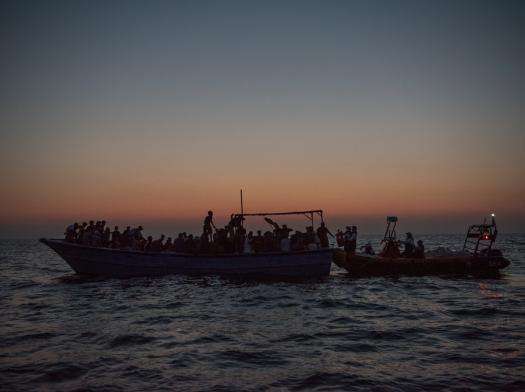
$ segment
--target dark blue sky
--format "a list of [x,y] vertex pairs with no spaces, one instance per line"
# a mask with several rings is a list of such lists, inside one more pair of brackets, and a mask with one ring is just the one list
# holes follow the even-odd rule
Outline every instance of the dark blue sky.
[[[388,209],[418,215],[451,211],[459,215],[478,214],[487,209],[503,210],[511,222],[525,214],[523,176],[525,105],[525,3],[521,1],[241,1],[237,2],[173,1],[21,1],[1,3],[2,91],[0,99],[2,169],[7,199],[0,216],[9,226],[26,219],[73,219],[74,211],[85,210],[105,215],[110,212],[97,204],[100,199],[118,200],[121,189],[131,193],[148,185],[154,192],[136,199],[149,206],[139,215],[150,218],[183,213],[179,208],[153,207],[165,195],[195,202],[191,208],[206,210],[207,200],[195,198],[195,191],[222,195],[244,184],[260,195],[253,207],[280,208],[284,199],[309,206],[315,199],[340,215],[352,215],[353,208],[363,216],[382,214]],[[340,195],[350,192],[362,201],[380,193],[383,200],[345,207]],[[326,185],[321,195],[306,191],[308,179]],[[270,183],[289,197],[275,198],[263,189]],[[121,176],[130,160],[139,168],[133,176]],[[483,195],[473,207],[466,196],[470,191]],[[125,205],[118,216],[128,216],[140,207]],[[220,199],[217,209],[231,210],[230,202]],[[182,173],[165,188],[161,185],[175,172]],[[71,192],[96,194],[95,201]],[[320,161],[304,171],[312,155]],[[429,194],[415,198],[422,189]],[[242,166],[231,157],[242,158]]]

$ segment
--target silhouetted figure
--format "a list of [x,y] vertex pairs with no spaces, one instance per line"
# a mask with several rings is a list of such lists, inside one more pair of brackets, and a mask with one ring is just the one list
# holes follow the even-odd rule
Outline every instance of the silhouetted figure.
[[109,227],[105,227],[102,238],[102,244],[104,247],[108,247],[110,243],[111,235],[111,231]]
[[307,226],[309,227],[306,227],[305,239],[304,243],[307,249],[310,250],[315,250],[319,248],[320,244],[320,240],[313,228],[312,226]]
[[162,234],[160,238],[156,240],[152,241],[151,246],[151,251],[154,252],[161,252],[163,249],[163,243],[165,236]]
[[85,231],[87,227],[87,223],[85,222],[84,221],[80,227],[79,227],[77,235],[76,241],[78,244],[82,244],[84,243],[84,239]]
[[244,249],[244,244],[246,240],[246,229],[242,226],[238,226],[235,231],[235,235],[233,241],[234,252],[237,253],[242,253]]
[[291,241],[288,235],[286,235],[286,237],[281,238],[280,243],[280,248],[281,252],[285,252],[287,253],[291,251]]
[[346,252],[355,253],[356,249],[357,241],[357,228],[354,226],[346,226],[346,231],[344,235],[344,249]]
[[184,235],[183,233],[179,233],[174,243],[174,248],[175,252],[181,253],[185,253],[185,242]]
[[127,226],[122,236],[122,245],[127,248],[130,248],[132,245],[132,230],[130,226]]
[[172,251],[173,246],[173,242],[171,237],[168,237],[166,241],[163,246],[163,250],[166,251]]
[[275,250],[274,239],[272,232],[268,231],[266,231],[263,236],[263,252],[270,252]]
[[374,249],[373,248],[370,242],[368,242],[363,246],[361,248],[365,254],[370,255],[375,255]]
[[417,245],[415,249],[414,256],[416,258],[425,258],[425,250],[424,245],[422,240],[418,240],[417,243]]
[[213,212],[210,210],[204,220],[203,227],[203,234],[207,236],[210,241],[212,241],[213,237],[213,230],[216,229],[215,225],[213,221]]
[[67,227],[65,233],[65,240],[69,242],[75,242],[77,238],[77,233],[78,227],[79,227],[77,222],[75,222]]
[[100,232],[103,233],[105,232],[106,228],[106,221],[104,220],[103,219],[100,223]]
[[100,246],[102,245],[103,233],[102,234],[96,226],[95,229],[91,234],[90,246]]
[[243,253],[248,254],[254,253],[253,252],[253,245],[252,247],[254,236],[253,238],[253,233],[251,230],[247,235],[245,239],[243,249]]
[[121,246],[121,234],[119,230],[118,226],[115,226],[113,231],[111,235],[111,245],[113,248],[117,248]]
[[252,248],[255,253],[259,253],[263,251],[264,245],[264,239],[260,230],[258,230],[257,233],[257,235],[253,237],[252,244]]
[[193,235],[191,234],[186,238],[185,245],[185,253],[194,254],[195,254],[197,250]]
[[148,236],[146,242],[143,247],[143,250],[146,252],[152,252],[153,250],[153,238],[152,236]]
[[136,249],[140,249],[144,245],[142,240],[144,239],[142,234],[143,228],[143,227],[139,225],[138,227],[133,229],[131,232],[131,236],[132,244],[131,243],[132,248]]
[[300,251],[304,250],[305,246],[304,239],[304,234],[299,231],[294,231],[296,232],[292,235],[290,240],[291,244],[291,250],[294,251]]
[[404,246],[404,250],[402,254],[400,255],[403,257],[410,257],[414,255],[415,247],[414,240],[413,236],[411,232],[407,232],[405,240],[402,242]]
[[319,237],[320,243],[321,248],[328,248],[329,244],[328,235],[334,237],[334,236],[329,230],[326,226],[324,222],[322,222],[317,230],[317,236]]
[[345,237],[343,232],[339,229],[338,229],[336,233],[336,242],[338,247],[343,247],[344,245],[344,237]]

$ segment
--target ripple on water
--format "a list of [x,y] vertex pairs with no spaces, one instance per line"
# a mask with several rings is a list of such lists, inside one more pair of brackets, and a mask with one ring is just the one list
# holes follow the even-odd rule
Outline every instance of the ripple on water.
[[113,348],[147,344],[154,342],[157,339],[154,337],[148,336],[141,334],[123,334],[125,335],[120,335],[116,337],[109,342],[108,347]]
[[[113,390],[131,392],[156,389],[175,390],[391,390],[524,390],[525,342],[523,331],[525,319],[525,260],[520,250],[507,243],[513,263],[501,279],[489,280],[431,277],[352,279],[335,267],[331,278],[322,281],[286,283],[252,281],[248,283],[215,278],[190,278],[174,276],[146,279],[117,279],[82,277],[69,272],[64,262],[36,241],[0,242],[2,282],[0,288],[0,390]],[[457,242],[457,238],[442,236],[439,241]],[[524,235],[516,243],[525,244]]]
[[233,362],[238,366],[250,366],[257,365],[255,366],[273,367],[286,365],[288,362],[281,353],[271,350],[250,351],[244,350],[226,350],[215,353],[214,357],[214,361],[218,361],[222,362],[227,366]]
[[32,381],[36,383],[56,383],[68,380],[72,380],[77,378],[85,374],[87,370],[86,368],[82,366],[69,363],[62,362],[58,362],[46,366],[42,374],[34,378]]
[[297,334],[291,334],[281,338],[269,340],[273,343],[290,342],[294,342],[301,343],[310,341],[315,340],[315,337],[309,334],[299,333],[295,333]]

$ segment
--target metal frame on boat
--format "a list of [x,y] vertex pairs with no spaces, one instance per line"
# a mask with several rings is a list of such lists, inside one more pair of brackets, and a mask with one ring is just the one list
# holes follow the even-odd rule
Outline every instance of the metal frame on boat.
[[[348,253],[338,249],[334,254],[334,262],[340,267],[345,269],[355,276],[413,275],[445,275],[449,274],[493,276],[498,275],[500,270],[505,268],[511,263],[502,254],[500,250],[493,248],[497,235],[497,225],[492,214],[492,222],[469,226],[462,253],[442,256],[427,256],[423,258],[392,256],[395,252],[389,252],[389,256]],[[398,242],[396,238],[395,229],[397,218],[387,217],[388,226],[382,243],[387,247],[397,246]]]

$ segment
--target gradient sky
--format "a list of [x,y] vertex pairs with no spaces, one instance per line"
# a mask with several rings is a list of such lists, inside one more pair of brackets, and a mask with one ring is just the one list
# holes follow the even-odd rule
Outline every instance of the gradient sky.
[[330,1],[273,2],[135,1],[1,2],[1,76],[0,113],[2,200],[0,207],[0,237],[56,236],[70,221],[105,218],[116,223],[146,223],[151,232],[197,228],[207,209],[214,209],[221,224],[227,214],[238,209],[238,189],[245,188],[248,211],[323,208],[333,228],[344,223],[358,224],[369,232],[381,232],[385,214],[399,214],[403,227],[422,232],[462,232],[467,224],[495,210],[504,231],[522,231],[525,214],[525,3],[521,1]]

